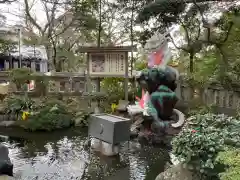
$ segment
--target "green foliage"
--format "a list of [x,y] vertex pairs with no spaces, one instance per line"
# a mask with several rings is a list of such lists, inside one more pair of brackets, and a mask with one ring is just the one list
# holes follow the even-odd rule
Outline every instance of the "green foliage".
[[137,61],[135,64],[135,69],[138,71],[142,70],[146,68],[147,68],[147,61],[146,60],[144,61]]
[[27,68],[23,67],[25,68],[20,68],[14,69],[11,71],[9,75],[11,79],[11,81],[15,83],[17,87],[21,87],[28,81],[32,80],[31,78],[32,70],[29,68]]
[[[231,84],[231,79],[237,80],[238,76],[236,77],[239,71],[238,62],[234,63],[239,57],[239,50],[236,49],[238,42],[239,19],[240,15],[239,6],[234,3],[230,4],[231,8],[227,7],[225,12],[220,19],[213,23],[208,21],[203,17],[208,13],[213,12],[212,8],[214,8],[211,3],[196,3],[199,2],[203,2],[203,0],[197,1],[177,1],[159,0],[153,2],[146,6],[140,11],[138,18],[140,23],[147,24],[154,20],[154,26],[143,31],[141,39],[143,43],[153,35],[156,31],[165,32],[174,24],[180,25],[181,29],[179,36],[183,37],[185,41],[181,46],[177,46],[174,42],[176,49],[177,49],[186,53],[187,60],[189,61],[187,67],[189,68],[191,75],[194,71],[193,78],[198,84],[204,84],[209,78],[215,78],[223,84]],[[207,50],[212,52],[205,56],[206,52],[201,50]],[[200,58],[196,57],[199,52],[200,54]],[[172,36],[170,39],[175,42]],[[234,60],[230,63],[228,61],[230,60]],[[214,54],[211,53],[215,50]]]
[[226,165],[227,169],[226,172],[220,174],[220,180],[236,180],[240,179],[240,149],[232,149],[222,152],[219,153],[217,161],[218,161],[223,164]]
[[[194,73],[190,75],[188,75],[189,79],[194,82],[195,85],[202,87],[205,85],[206,85],[211,82],[211,80],[215,79],[215,77],[219,68],[219,59],[217,59],[216,54],[216,50],[212,49],[212,50],[205,51],[201,51],[200,55],[202,56],[200,57],[195,57],[194,62]],[[181,59],[180,62],[184,63],[186,70],[189,69],[189,61],[184,59]]]
[[14,47],[14,43],[8,40],[7,40],[0,38],[0,53],[4,53],[3,54],[7,53],[13,49]]
[[138,16],[138,20],[141,22],[148,21],[152,18],[154,17],[158,17],[160,19],[158,19],[161,23],[165,23],[163,25],[167,26],[172,24],[173,23],[178,21],[178,15],[184,11],[186,6],[186,3],[184,3],[176,1],[176,2],[165,0],[160,0],[156,1],[153,1],[155,2],[149,4],[143,8],[140,12]]
[[89,30],[96,28],[97,22],[97,20],[95,16],[93,16],[92,12],[98,8],[98,4],[96,0],[80,0],[82,1],[75,0],[73,6],[73,12],[75,13],[74,15],[76,16],[76,20],[74,25],[75,25],[79,28],[86,28]]
[[204,129],[205,128],[210,128],[210,129],[214,128],[220,131],[219,136],[219,138],[223,138],[224,140],[225,145],[233,146],[236,147],[240,147],[240,120],[234,117],[230,117],[226,115],[222,114],[219,114],[219,115],[208,113],[210,114],[197,115],[193,116],[188,119],[188,127],[192,128],[196,128],[201,127]]
[[[88,126],[88,118],[90,113],[80,107],[85,106],[80,104],[84,102],[80,102],[74,101],[67,102],[64,100],[59,100],[55,98],[47,97],[33,100],[25,96],[10,96],[5,99],[6,108],[6,112],[9,113],[17,114],[18,120],[16,124],[28,130],[33,131],[52,131],[57,129],[66,128],[71,126],[75,123],[76,126]],[[29,112],[30,114],[27,120],[21,120],[20,116],[25,111]]]
[[35,84],[35,92],[39,94],[37,95],[42,95],[42,96],[46,95],[48,86],[49,84],[49,80],[47,76],[45,74],[41,73],[40,73],[35,72],[31,74],[31,79],[34,80]]
[[118,100],[123,98],[124,96],[124,78],[104,78],[104,80],[102,82],[103,88],[109,96],[110,101],[118,101]]
[[19,118],[20,113],[24,112],[22,111],[27,111],[32,109],[33,107],[34,101],[27,97],[26,96],[24,97],[23,97],[12,96],[8,97],[4,100],[6,104],[6,113],[11,113],[16,114]]
[[67,107],[62,104],[63,103],[55,102],[50,102],[46,104],[45,104],[43,108],[40,109],[37,113],[30,115],[28,119],[24,121],[21,121],[20,124],[26,129],[32,131],[52,131],[58,129],[66,128],[71,126],[73,123],[73,115],[67,111]]
[[150,23],[154,18],[156,26],[149,28],[145,31],[144,30],[141,39],[147,39],[154,33],[162,30],[164,32],[170,27],[174,24],[178,24],[184,29],[183,34],[187,42],[183,46],[178,48],[192,55],[194,55],[201,50],[203,44],[199,41],[200,35],[201,21],[198,17],[200,11],[201,14],[209,8],[208,4],[201,4],[189,6],[187,8],[187,2],[183,1],[177,1],[159,0],[151,3],[143,8],[139,13],[138,18],[139,22],[144,23]]
[[82,111],[80,111],[76,113],[74,117],[75,119],[76,124],[75,124],[76,126],[87,127],[89,122],[89,120],[88,122],[90,114],[86,112]]
[[44,74],[42,73],[34,72],[29,68],[27,68],[23,67],[25,68],[20,68],[14,69],[11,71],[9,75],[12,82],[15,83],[18,88],[20,88],[25,91],[27,90],[25,85],[29,83],[29,81],[34,80],[36,88],[35,87],[35,92],[39,94],[40,95],[46,95],[46,88],[48,87],[49,81],[48,77]]
[[200,114],[205,114],[214,112],[214,106],[210,105],[211,106],[199,106],[189,109],[189,112],[187,114],[188,116],[192,116]]
[[[239,70],[240,54],[240,48],[239,50],[240,40],[239,36],[240,32],[240,25],[236,23],[235,23],[231,29],[231,30],[229,33],[228,40],[223,44],[222,51],[223,55],[224,53],[224,58],[227,63],[227,65],[225,64],[222,65],[226,67],[226,70],[225,75],[229,77],[229,78],[226,82],[225,80],[225,84],[230,84],[231,82],[231,81],[236,83],[237,85],[240,78]],[[232,13],[228,13],[230,14],[226,14],[227,18],[232,19]],[[235,18],[240,18],[239,14],[238,16],[235,16]]]
[[240,137],[240,121],[237,119],[223,115],[207,114],[202,115],[197,115],[190,117],[187,121],[188,124],[186,126],[180,134],[174,138],[172,143],[173,147],[173,154],[175,154],[179,160],[183,161],[189,169],[193,171],[203,177],[209,178],[219,173],[217,169],[218,165],[216,159],[219,152],[224,151],[224,146],[234,146],[239,147]]
[[90,113],[86,108],[86,106],[88,102],[81,99],[72,98],[68,98],[68,99],[64,101],[68,109],[68,112],[74,115],[75,125],[83,127],[88,126],[88,120]]
[[207,129],[201,129],[201,131],[199,131],[195,132],[194,129],[186,129],[179,134],[177,138],[174,139],[173,143],[174,149],[173,147],[173,152],[179,159],[183,159],[186,165],[189,170],[195,171],[200,174],[211,176],[214,175],[212,173],[215,166],[215,160],[219,152],[223,150],[224,141],[221,139],[220,141],[218,135],[219,131]]

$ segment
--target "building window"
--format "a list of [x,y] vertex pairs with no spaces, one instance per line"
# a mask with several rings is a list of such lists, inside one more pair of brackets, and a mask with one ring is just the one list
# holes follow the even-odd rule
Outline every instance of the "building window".
[[31,68],[31,62],[29,60],[26,65],[26,67]]
[[4,68],[5,70],[9,70],[10,66],[10,64],[9,60],[5,60]]
[[22,61],[22,67],[26,67],[31,68],[31,62],[27,60],[28,61]]
[[37,67],[35,67],[37,72],[40,72],[40,62],[36,62],[35,66]]

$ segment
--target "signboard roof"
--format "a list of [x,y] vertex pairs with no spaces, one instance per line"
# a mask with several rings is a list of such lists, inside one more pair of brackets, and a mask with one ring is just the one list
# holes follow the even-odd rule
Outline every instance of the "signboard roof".
[[92,53],[105,52],[109,53],[110,52],[131,52],[133,49],[133,51],[137,51],[137,50],[136,46],[112,46],[98,47],[90,46],[92,47],[88,46],[84,46],[86,47],[81,47],[79,48],[79,52],[84,53]]

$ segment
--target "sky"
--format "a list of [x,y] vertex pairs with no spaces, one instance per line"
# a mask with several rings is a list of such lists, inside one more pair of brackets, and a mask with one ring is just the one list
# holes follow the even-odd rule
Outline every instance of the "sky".
[[[10,26],[17,24],[20,24],[22,20],[24,7],[24,0],[19,0],[19,2],[8,4],[0,4],[0,9],[3,15],[5,15],[7,18],[7,25]],[[29,5],[34,4],[32,8],[32,14],[33,14],[38,18],[36,18],[39,23],[40,24],[44,24],[45,21],[46,23],[46,17],[44,12],[43,7],[40,1],[36,0],[28,0],[29,4]]]

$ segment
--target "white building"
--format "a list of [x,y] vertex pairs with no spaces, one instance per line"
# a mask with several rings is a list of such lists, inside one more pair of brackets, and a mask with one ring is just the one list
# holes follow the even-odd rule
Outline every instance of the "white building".
[[21,27],[6,27],[2,26],[4,27],[0,27],[0,38],[4,39],[5,40],[9,40],[17,44],[15,47],[8,52],[2,52],[2,54],[0,57],[0,70],[6,70],[14,68],[26,67],[30,67],[31,68],[35,71],[44,72],[48,72],[48,68],[49,64],[45,47],[43,46],[32,46],[22,45],[22,38]]

